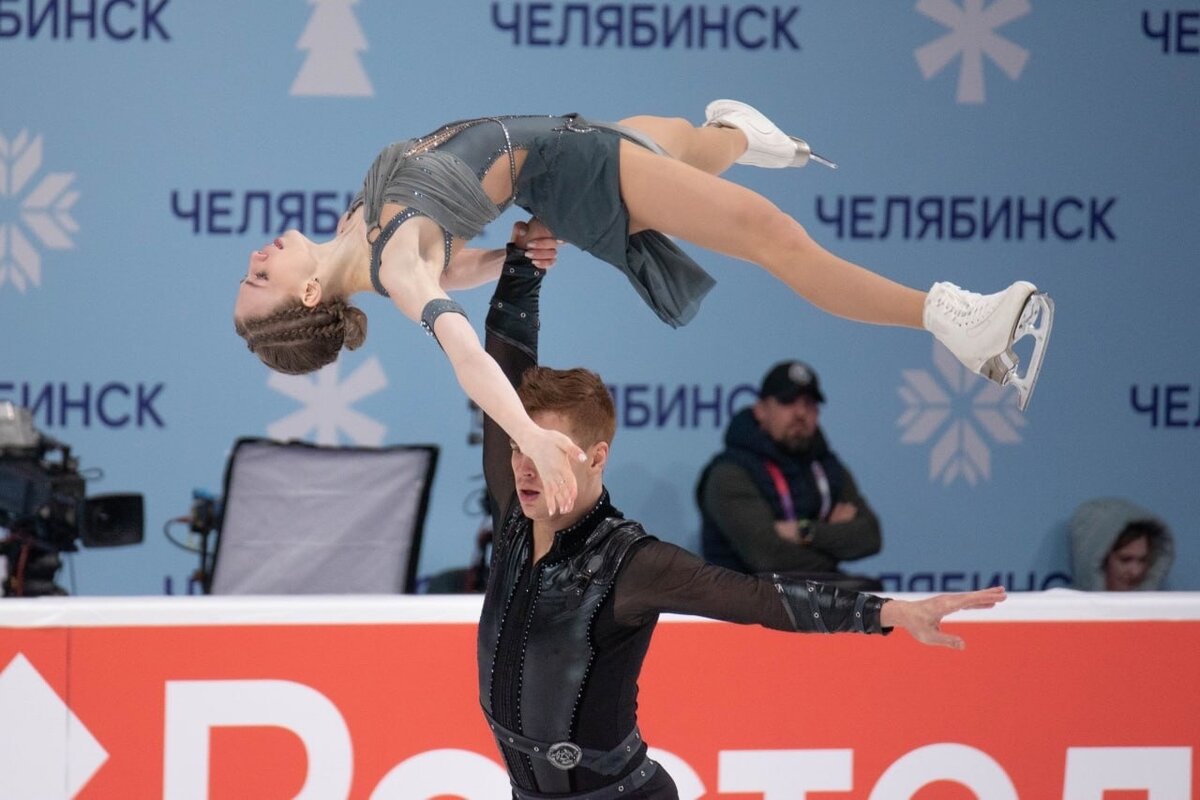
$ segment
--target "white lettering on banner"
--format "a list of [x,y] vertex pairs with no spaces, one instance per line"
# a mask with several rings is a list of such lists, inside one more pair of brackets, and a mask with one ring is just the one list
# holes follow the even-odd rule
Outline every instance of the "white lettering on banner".
[[1072,747],[1067,750],[1063,800],[1102,800],[1106,790],[1146,790],[1148,800],[1171,800],[1190,796],[1192,777],[1192,747],[1110,747],[1078,748]]
[[[296,800],[329,800],[348,797],[354,773],[354,754],[350,731],[337,706],[319,690],[297,682],[281,680],[169,681],[165,681],[163,797],[167,800],[198,800],[209,797],[211,731],[220,727],[279,726],[299,737],[307,752],[306,774]],[[0,673],[0,775],[4,775],[4,797],[50,797],[69,797],[81,790],[109,755],[24,656],[18,653]],[[1101,800],[1107,790],[1146,791],[1148,800],[1176,800],[1190,795],[1193,747],[1067,747],[1062,800]],[[764,800],[805,800],[809,792],[853,791],[854,748],[839,749],[723,750],[716,753],[719,792],[761,794]],[[957,782],[971,791],[978,800],[1017,800],[1016,788],[1004,767],[985,751],[962,743],[944,742],[915,748],[892,763],[874,783],[869,800],[910,798],[927,785],[941,781]],[[486,800],[508,794],[508,774],[496,760],[466,749],[446,748],[420,752],[395,765],[374,788],[369,800],[422,800],[447,794],[469,800]],[[650,747],[648,755],[672,775],[682,800],[699,800],[708,790],[691,765],[670,751]]]
[[490,800],[510,794],[508,777],[505,769],[492,760],[472,751],[457,749],[440,749],[425,752],[407,759],[389,771],[370,796],[370,800],[420,800],[447,795],[459,797],[463,800]]
[[[761,794],[764,800],[805,800],[810,792],[853,791],[853,749],[783,750],[721,751],[718,758],[719,792]],[[1142,789],[1149,792],[1148,800],[1169,800],[1188,796],[1191,779],[1191,748],[1069,748],[1067,756],[1067,777],[1062,800],[1102,800],[1105,790]],[[980,800],[1018,800],[1017,791],[1005,769],[984,751],[959,743],[938,743],[915,749],[894,762],[876,782],[869,800],[890,800],[911,797],[931,783],[950,780],[967,788]],[[504,770],[491,760],[471,751],[447,749],[424,752],[403,762],[388,773],[371,795],[371,800],[420,800],[445,794],[460,796],[466,800],[481,800],[506,794],[507,778]],[[685,761],[667,751],[651,749],[648,755],[670,773],[678,786],[680,800],[697,800],[707,792],[701,779]]]
[[70,710],[55,691],[24,655],[18,653],[0,672],[0,798],[43,798],[72,797],[84,786],[108,759],[109,755],[75,713]]
[[[426,752],[410,758],[393,768],[375,788],[369,800],[425,800],[443,795],[455,795],[467,800],[488,800],[508,794],[509,783],[506,771],[494,761],[471,751],[455,749],[445,749]],[[672,776],[680,800],[700,800],[707,792],[705,785],[693,768],[677,755],[657,748],[647,748],[647,756]]]
[[167,681],[164,733],[164,776],[163,797],[167,800],[205,800],[209,795],[209,745],[211,728],[236,726],[275,726],[285,728],[298,736],[306,748],[308,759],[306,780],[295,800],[323,800],[348,797],[353,775],[353,753],[349,730],[337,707],[326,697],[312,688],[296,682],[276,680],[217,680],[213,681]]
[[704,783],[692,767],[680,757],[668,751],[648,746],[647,756],[654,761],[671,776],[676,786],[679,800],[698,800],[708,792]]
[[847,791],[853,789],[853,749],[811,750],[792,750],[722,751],[719,757],[719,791],[731,793],[761,793],[764,800],[805,800],[808,792]]
[[937,781],[952,781],[962,784],[972,791],[978,800],[1018,800],[1016,789],[1006,772],[991,756],[975,748],[966,745],[950,743],[940,743],[921,747],[906,754],[891,765],[878,780],[870,796],[870,800],[889,800],[912,797],[924,786]]

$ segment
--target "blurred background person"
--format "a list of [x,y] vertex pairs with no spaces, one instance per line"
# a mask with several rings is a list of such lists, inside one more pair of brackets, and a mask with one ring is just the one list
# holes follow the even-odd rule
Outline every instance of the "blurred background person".
[[712,563],[746,573],[774,572],[794,573],[861,590],[881,590],[877,579],[843,574],[839,563],[878,554],[882,545],[880,522],[847,468],[829,446],[819,424],[821,406],[825,401],[816,371],[803,361],[789,360],[774,365],[764,376],[756,404],[735,414],[724,435],[725,449],[708,462],[699,479],[695,496],[702,516],[702,546],[704,558]]
[[1127,500],[1119,498],[1098,498],[1083,503],[1076,510],[1069,521],[1069,531],[1074,589],[1095,591],[1152,591],[1161,590],[1174,558],[1174,538],[1165,523],[1149,511]]

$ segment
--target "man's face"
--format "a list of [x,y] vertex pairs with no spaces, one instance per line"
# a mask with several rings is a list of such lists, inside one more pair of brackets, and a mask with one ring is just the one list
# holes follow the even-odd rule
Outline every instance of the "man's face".
[[[511,442],[512,450],[511,461],[518,498],[525,517],[535,521],[551,521],[563,515],[549,513],[543,491],[542,480],[532,459],[518,449],[515,442]],[[566,415],[553,411],[540,411],[531,415],[532,421],[543,428],[563,433],[583,448],[570,420]],[[585,464],[571,459],[571,468],[578,487],[582,488],[589,477],[594,447],[585,448],[589,458]]]
[[1142,584],[1150,565],[1150,550],[1149,541],[1146,536],[1140,536],[1122,547],[1111,552],[1106,559],[1105,568],[1106,591],[1133,591]]
[[760,425],[770,438],[786,450],[796,450],[808,442],[816,433],[819,421],[819,403],[808,394],[801,394],[788,404],[774,397],[761,398],[754,407],[754,414]]

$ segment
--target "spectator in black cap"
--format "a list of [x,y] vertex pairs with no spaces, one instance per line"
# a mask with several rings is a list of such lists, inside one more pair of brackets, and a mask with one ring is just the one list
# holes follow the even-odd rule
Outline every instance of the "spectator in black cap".
[[830,448],[819,425],[820,407],[825,401],[816,372],[802,361],[790,360],[776,364],[764,376],[756,403],[735,415],[725,433],[725,449],[711,460],[700,476],[695,495],[702,515],[702,554],[709,562],[748,573],[770,572],[795,573],[860,589],[880,589],[878,580],[841,573],[840,563],[873,555],[882,548],[879,519],[859,491],[851,473]]

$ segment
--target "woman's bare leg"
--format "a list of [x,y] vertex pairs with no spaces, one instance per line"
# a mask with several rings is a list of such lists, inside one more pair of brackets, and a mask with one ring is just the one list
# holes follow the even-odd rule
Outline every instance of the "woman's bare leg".
[[737,128],[721,127],[696,127],[686,119],[649,116],[636,116],[621,120],[620,124],[646,134],[673,157],[707,173],[719,175],[729,168],[745,151],[747,144],[746,136]]
[[[675,126],[666,143],[648,129],[633,125],[651,134],[671,154],[680,153],[679,160],[663,157],[629,142],[621,142],[621,192],[631,217],[631,232],[652,228],[717,252],[759,264],[813,304],[830,313],[863,322],[921,328],[925,292],[906,287],[830,253],[810,238],[802,226],[761,195],[711,174],[704,166],[723,169],[725,146],[738,140],[712,138],[707,134],[732,131],[724,128],[692,128],[694,136]],[[744,135],[741,139],[728,163],[740,156],[746,145]]]

